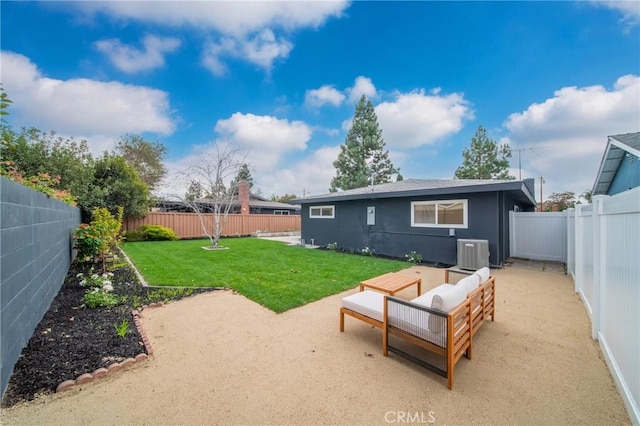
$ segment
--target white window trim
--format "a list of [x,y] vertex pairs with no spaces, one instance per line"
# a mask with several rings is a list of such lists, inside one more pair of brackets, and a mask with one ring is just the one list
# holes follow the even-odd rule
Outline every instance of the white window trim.
[[[335,206],[333,205],[324,205],[320,206],[310,206],[309,209],[309,217],[311,218],[324,219],[331,219],[335,218]],[[330,208],[332,212],[333,213],[329,216],[317,215],[313,215],[312,212],[313,209],[320,209],[321,212],[323,210],[322,209]]]
[[[422,201],[417,201],[411,202],[411,226],[414,227],[441,228],[447,228],[468,229],[468,199],[454,199],[452,200],[444,200]],[[415,206],[420,205],[437,205],[440,203],[463,203],[463,224],[459,225],[455,224],[431,224],[415,223]],[[436,216],[438,210],[436,207]]]
[[275,215],[290,215],[290,211],[288,210],[274,210],[273,213]]

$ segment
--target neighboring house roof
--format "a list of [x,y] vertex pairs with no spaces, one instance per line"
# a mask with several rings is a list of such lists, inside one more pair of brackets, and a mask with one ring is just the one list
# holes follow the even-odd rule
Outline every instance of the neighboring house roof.
[[592,195],[606,195],[620,165],[623,158],[628,154],[630,154],[640,158],[640,132],[609,136],[607,146],[603,157],[600,166],[592,192]]
[[448,195],[479,192],[506,191],[520,202],[536,205],[535,199],[533,195],[533,179],[520,181],[510,180],[484,180],[462,179],[408,179],[401,181],[388,183],[314,196],[293,200],[298,203],[305,204],[364,199],[393,198],[403,197]]
[[[300,211],[300,205],[296,205],[266,200],[262,197],[252,194],[251,193],[249,201],[249,207],[255,209],[268,209],[279,210]],[[171,206],[186,206],[186,203],[181,201],[163,200],[158,203],[158,205],[167,208]],[[211,204],[211,201],[203,197],[202,199],[195,200],[200,204]],[[232,206],[236,207],[240,207],[241,203],[237,200],[234,200]]]

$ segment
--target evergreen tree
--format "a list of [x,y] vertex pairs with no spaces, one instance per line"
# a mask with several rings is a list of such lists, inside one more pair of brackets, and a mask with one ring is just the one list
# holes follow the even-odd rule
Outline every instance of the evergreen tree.
[[336,176],[332,179],[330,191],[335,192],[339,189],[345,190],[362,187],[372,184],[386,183],[391,181],[391,176],[399,172],[393,165],[388,155],[382,135],[372,103],[363,95],[356,107],[352,125],[348,133],[337,159],[333,164],[336,169]]
[[204,192],[200,183],[201,182],[196,181],[192,181],[189,186],[187,191],[185,195],[185,199],[188,201],[192,201],[197,200],[203,198]]
[[509,162],[508,160],[511,156],[511,150],[507,144],[498,146],[495,141],[488,137],[485,128],[480,125],[471,141],[471,146],[463,151],[463,164],[455,171],[455,177],[459,179],[482,179],[505,180],[512,180],[516,178],[508,174]]
[[238,183],[244,180],[248,182],[250,191],[254,186],[254,181],[247,163],[242,163],[234,179],[230,182],[229,190],[234,192],[234,195],[238,195],[237,194]]

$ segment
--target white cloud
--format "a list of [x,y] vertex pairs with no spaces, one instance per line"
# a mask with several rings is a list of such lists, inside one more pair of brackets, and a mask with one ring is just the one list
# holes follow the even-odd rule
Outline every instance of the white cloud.
[[203,55],[202,64],[215,75],[220,76],[226,74],[228,70],[227,65],[223,62],[224,57],[230,57],[243,59],[260,67],[269,73],[275,60],[287,58],[290,52],[293,48],[293,44],[288,40],[280,36],[279,40],[271,30],[266,29],[250,38],[235,39],[228,37],[223,38],[218,42],[210,42],[206,43]]
[[216,75],[223,75],[226,71],[224,57],[241,58],[251,63],[258,65],[267,71],[271,69],[274,60],[287,57],[294,45],[286,38],[276,35],[276,30],[288,32],[307,27],[317,28],[332,17],[340,17],[349,4],[345,1],[282,2],[278,1],[230,2],[224,1],[190,2],[186,5],[181,2],[138,2],[118,1],[96,2],[87,1],[70,3],[90,16],[96,13],[103,13],[124,20],[135,20],[173,27],[189,26],[205,32],[214,31],[218,33],[217,42],[206,44],[202,64]]
[[303,121],[290,121],[269,116],[260,116],[252,114],[245,114],[237,112],[228,119],[219,120],[215,127],[215,132],[219,135],[219,139],[249,150],[249,159],[261,169],[272,170],[284,154],[291,151],[301,151],[305,149],[313,131]]
[[159,68],[165,65],[164,54],[173,52],[180,47],[181,43],[179,39],[167,37],[165,38],[152,35],[146,35],[142,41],[143,48],[139,49],[123,44],[117,39],[110,39],[98,41],[94,45],[100,51],[106,54],[116,67],[124,72],[131,73]]
[[270,196],[271,194],[282,195],[287,193],[299,195],[298,197],[324,194],[329,192],[330,181],[335,176],[335,170],[333,164],[337,157],[340,151],[340,146],[324,146],[314,151],[310,154],[299,161],[288,167],[283,167],[273,171],[265,172],[257,167],[256,179],[262,188],[270,188],[269,193],[264,195]]
[[115,82],[102,82],[86,79],[61,80],[45,77],[27,57],[15,53],[2,51],[1,56],[2,69],[1,73],[3,85],[13,102],[11,114],[13,119],[22,124],[73,136],[88,135],[119,138],[122,134],[149,132],[169,135],[174,131],[175,125],[169,113],[170,109],[167,93],[160,90]]
[[447,95],[432,94],[427,96],[422,90],[409,93],[399,94],[393,102],[382,102],[374,108],[387,145],[397,148],[414,148],[424,145],[432,144],[445,137],[460,131],[465,121],[474,117],[471,107],[462,94],[455,93]]
[[354,85],[346,90],[348,94],[349,102],[356,104],[360,99],[363,94],[370,100],[377,95],[377,91],[370,78],[362,76],[358,76],[354,81]]
[[591,0],[591,4],[601,5],[611,9],[616,10],[622,14],[621,22],[630,28],[631,27],[640,24],[640,2],[633,0],[618,0],[614,1],[604,0]]
[[[521,153],[523,171],[526,167],[528,175],[523,172],[523,177],[545,177],[545,193],[571,191],[579,194],[593,186],[598,168],[607,142],[607,136],[638,131],[640,127],[640,77],[632,75],[619,77],[611,90],[599,85],[584,87],[565,87],[556,91],[552,97],[540,103],[533,104],[522,112],[511,114],[503,125],[510,132],[502,141],[511,143],[512,148],[527,149]],[[517,153],[512,160],[512,165],[517,165]]]
[[345,100],[345,95],[336,89],[331,85],[324,85],[319,88],[306,91],[305,100],[305,104],[309,107],[320,107],[326,104],[329,104],[335,106],[339,106]]

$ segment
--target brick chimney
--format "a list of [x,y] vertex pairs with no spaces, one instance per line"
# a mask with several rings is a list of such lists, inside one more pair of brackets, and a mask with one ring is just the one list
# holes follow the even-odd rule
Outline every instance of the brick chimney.
[[242,181],[238,182],[238,193],[239,201],[241,205],[241,214],[250,214],[249,205],[250,192],[249,183],[243,179]]

